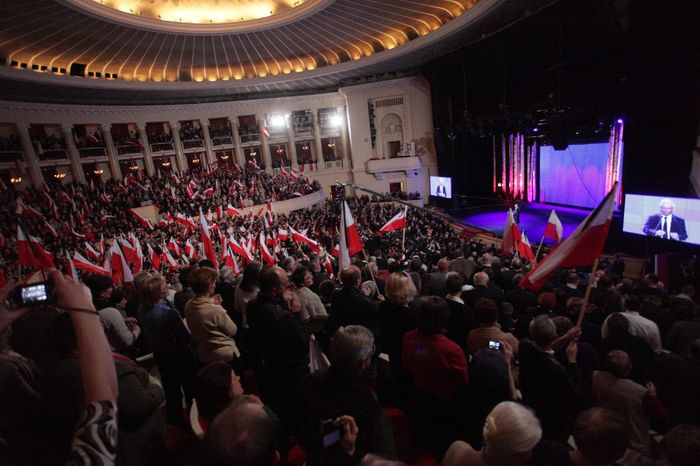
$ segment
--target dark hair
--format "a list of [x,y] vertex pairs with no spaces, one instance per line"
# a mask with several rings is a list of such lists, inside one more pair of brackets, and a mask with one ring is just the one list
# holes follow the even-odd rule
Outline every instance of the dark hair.
[[641,308],[641,302],[639,298],[637,296],[633,295],[628,295],[625,300],[624,305],[624,309],[627,310],[635,312],[640,310]]
[[63,357],[72,355],[77,349],[77,339],[74,327],[71,319],[68,313],[57,314],[52,320],[47,327],[47,339],[50,345],[57,354]]
[[199,267],[208,267],[213,269],[214,267],[214,266],[213,262],[208,259],[203,259],[198,262]]
[[295,270],[291,275],[291,281],[298,287],[304,286],[305,278],[306,274],[309,270],[303,266],[298,266]]
[[454,294],[461,291],[464,284],[464,279],[460,273],[455,272],[449,273],[445,281],[446,290],[450,294]]
[[540,294],[537,300],[539,306],[545,309],[549,310],[553,310],[556,305],[556,297],[553,293],[549,292],[545,292]]
[[340,278],[343,284],[343,288],[353,288],[357,286],[358,282],[361,278],[361,270],[356,266],[352,265],[347,267],[340,272]]
[[258,278],[258,282],[260,293],[265,294],[269,294],[275,289],[281,287],[282,283],[276,268],[271,267],[264,270],[260,273]]
[[190,276],[190,284],[192,289],[196,295],[203,295],[208,293],[212,284],[216,282],[218,275],[214,269],[209,267],[200,267],[194,270],[193,270]]
[[90,290],[92,295],[93,303],[101,299],[100,294],[110,288],[114,287],[111,277],[104,275],[91,274],[83,277],[83,282],[87,285]]
[[661,443],[661,450],[671,466],[700,466],[700,427],[687,424],[680,424],[666,432]]
[[190,287],[189,277],[193,270],[193,267],[187,267],[182,269],[179,273],[179,277],[178,278],[183,287],[186,288]]
[[421,299],[418,311],[417,321],[418,323],[418,330],[422,333],[428,335],[434,335],[444,332],[449,316],[449,305],[444,299],[436,296],[428,296]]
[[331,300],[333,293],[335,289],[335,284],[330,280],[323,280],[319,285],[318,290],[318,294],[321,299],[325,299],[329,302]]
[[256,262],[250,262],[246,267],[243,273],[242,281],[239,286],[243,291],[250,292],[254,290],[257,285],[258,280],[262,267],[260,263]]
[[115,305],[119,304],[123,299],[126,299],[126,295],[120,290],[116,289],[113,289],[109,299],[110,304]]
[[498,319],[498,307],[497,303],[493,299],[485,298],[480,298],[475,302],[474,307],[475,314],[478,324],[491,324],[495,323]]
[[203,451],[206,459],[203,463],[212,466],[273,466],[278,446],[278,436],[273,422],[265,415],[262,406],[257,413],[250,409],[259,403],[252,396],[243,396],[236,400],[219,415],[212,424],[204,439]]
[[595,407],[582,412],[576,420],[572,432],[578,449],[591,463],[598,465],[607,465],[621,458],[627,449],[630,441],[629,428],[624,418],[618,414],[606,408]]
[[213,422],[217,415],[222,412],[231,401],[230,397],[231,379],[231,366],[227,363],[223,361],[215,361],[202,368],[197,374],[195,382],[195,397],[199,414],[206,419],[209,424]]
[[621,313],[617,312],[610,315],[607,320],[607,325],[608,331],[610,335],[623,335],[629,333],[629,320]]

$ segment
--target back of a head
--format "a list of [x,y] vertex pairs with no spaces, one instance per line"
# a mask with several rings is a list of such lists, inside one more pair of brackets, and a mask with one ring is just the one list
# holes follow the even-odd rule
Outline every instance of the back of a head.
[[461,293],[464,283],[464,278],[460,273],[456,272],[449,272],[446,277],[445,284],[448,294],[455,295]]
[[306,274],[310,271],[306,267],[302,266],[298,266],[291,275],[290,278],[292,282],[295,286],[299,288],[304,286]]
[[270,466],[274,465],[278,457],[277,433],[274,424],[267,416],[261,404],[254,398],[250,396],[242,396],[217,416],[204,438],[203,447],[204,464],[211,466]]
[[545,315],[540,315],[531,321],[529,328],[529,333],[532,340],[540,346],[547,346],[553,342],[557,338],[556,327],[555,323],[553,322],[551,318]]
[[483,286],[487,287],[489,284],[489,279],[490,281],[488,274],[484,272],[479,272],[475,274],[474,273],[473,281],[474,279],[474,284],[477,286]]
[[577,297],[569,297],[566,302],[566,310],[568,315],[573,316],[573,315],[578,316],[584,301],[583,298]]
[[318,294],[323,300],[330,301],[332,297],[333,293],[335,289],[335,284],[330,280],[323,280],[319,285]]
[[338,329],[332,338],[329,353],[329,358],[332,366],[337,370],[347,373],[355,373],[359,371],[362,365],[363,361],[373,354],[374,346],[374,337],[370,330],[363,326],[357,325],[349,325]]
[[194,269],[193,267],[186,267],[180,271],[178,278],[184,289],[190,287],[190,278],[191,274]]
[[542,438],[542,431],[539,421],[531,410],[515,402],[506,401],[496,405],[486,419],[483,430],[484,446],[484,455],[487,460],[491,458],[498,459],[498,464],[504,464],[503,459],[511,458],[508,464],[525,464],[532,451]]
[[227,363],[223,361],[215,361],[202,368],[197,374],[195,381],[195,396],[199,413],[203,417],[210,423],[213,422],[214,418],[230,403],[231,399],[230,393],[231,387],[231,366]]
[[409,275],[403,272],[395,272],[390,275],[385,284],[385,298],[390,302],[402,306],[407,306],[412,301],[416,294],[416,290],[412,280]]
[[666,464],[670,466],[700,466],[700,427],[687,424],[680,424],[666,432],[661,443],[661,448]]
[[478,323],[482,325],[494,325],[498,319],[498,306],[495,300],[488,298],[480,298],[475,302],[474,307],[475,316]]
[[162,285],[165,281],[165,278],[159,274],[155,274],[148,277],[143,283],[140,290],[140,305],[143,310],[150,310],[161,298],[161,289]]
[[594,407],[582,412],[575,421],[573,429],[573,435],[579,452],[592,464],[598,466],[607,465],[621,458],[627,449],[630,441],[629,428],[624,418],[618,414],[606,408]]
[[538,297],[538,305],[542,308],[546,310],[553,310],[556,305],[556,298],[554,293],[548,292],[543,292]]
[[613,336],[617,336],[624,335],[629,333],[629,321],[623,313],[618,312],[610,315],[607,319],[607,326],[609,335]]
[[279,274],[280,270],[275,267],[269,267],[264,270],[259,274],[258,279],[258,283],[259,289],[261,294],[269,294],[278,289],[282,286],[282,281]]
[[244,291],[249,292],[253,291],[257,285],[258,279],[261,272],[262,268],[261,264],[257,262],[252,262],[247,265],[243,273],[242,280],[240,284],[240,288]]
[[624,303],[624,307],[625,311],[638,312],[641,308],[641,300],[635,295],[628,295],[625,299]]
[[444,273],[448,271],[449,269],[449,260],[446,258],[441,258],[438,262],[438,271]]
[[218,277],[218,274],[214,268],[204,267],[198,267],[191,272],[190,277],[190,286],[196,295],[208,295],[211,285],[215,283]]
[[632,366],[631,358],[629,356],[626,352],[619,350],[613,350],[608,353],[603,363],[603,369],[618,378],[622,378],[628,375],[631,370]]
[[360,286],[361,275],[361,271],[357,266],[351,265],[342,270],[340,275],[340,279],[342,283],[344,288],[354,288]]
[[562,316],[556,316],[551,318],[554,323],[556,328],[557,336],[561,337],[567,333],[567,332],[573,328],[573,324],[569,318]]
[[428,296],[421,299],[418,311],[417,323],[420,332],[427,335],[434,335],[444,332],[449,318],[449,306],[445,300],[439,297],[433,296]]

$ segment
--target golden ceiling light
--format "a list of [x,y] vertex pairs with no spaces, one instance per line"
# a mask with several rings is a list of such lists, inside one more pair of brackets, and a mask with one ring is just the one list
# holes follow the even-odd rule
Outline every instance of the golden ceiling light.
[[96,168],[98,169],[93,170],[93,174],[100,176],[104,173],[104,170],[100,168]]
[[[64,172],[57,172],[53,174],[53,177],[58,180],[61,180],[66,177],[66,173]],[[20,180],[21,182],[21,179]]]
[[12,176],[10,179],[10,183],[13,184],[20,184],[22,181],[22,177],[20,176]]

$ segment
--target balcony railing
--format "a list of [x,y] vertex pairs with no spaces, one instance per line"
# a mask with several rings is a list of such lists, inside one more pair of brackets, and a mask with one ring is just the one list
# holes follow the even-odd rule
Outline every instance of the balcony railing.
[[193,139],[191,140],[186,140],[182,141],[183,147],[185,149],[200,148],[204,148],[204,141],[200,139]]
[[173,142],[163,142],[161,143],[156,143],[150,144],[152,153],[153,152],[160,152],[173,151],[174,153],[174,149]]
[[105,147],[91,147],[89,148],[82,148],[78,149],[81,158],[96,157],[103,157],[107,155]]
[[219,146],[232,145],[234,144],[233,139],[231,136],[224,136],[220,137],[213,137],[212,140],[212,145],[215,147]]
[[326,161],[325,164],[326,169],[343,168],[343,161],[341,160],[335,160],[333,161]]
[[140,154],[142,153],[141,148],[139,145],[118,145],[120,146],[116,146],[117,155],[123,155]]

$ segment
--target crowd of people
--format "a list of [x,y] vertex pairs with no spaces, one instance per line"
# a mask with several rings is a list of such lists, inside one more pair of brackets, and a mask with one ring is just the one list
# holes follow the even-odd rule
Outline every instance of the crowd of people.
[[21,146],[21,142],[17,136],[13,134],[6,136],[0,136],[0,152],[9,151],[20,151],[22,150]]
[[[266,207],[257,215],[212,215],[208,225],[244,243],[263,236],[273,258],[237,256],[241,266],[220,266],[203,254],[174,253],[176,266],[153,269],[148,256],[131,282],[124,283],[107,275],[82,274],[82,285],[51,271],[57,294],[56,306],[26,311],[6,301],[16,284],[10,281],[0,292],[0,461],[4,464],[183,464],[232,465],[300,464],[299,451],[307,464],[402,464],[422,452],[444,465],[695,465],[700,457],[700,323],[693,275],[677,290],[666,290],[654,273],[637,283],[624,276],[624,261],[602,262],[593,274],[594,287],[583,309],[588,272],[561,269],[537,293],[518,286],[531,264],[474,240],[465,240],[454,226],[426,210],[409,209],[407,229],[378,236],[377,231],[404,206],[360,196],[348,201],[364,247],[342,271],[333,255],[340,227],[337,199],[283,216]],[[99,187],[74,186],[52,191],[62,223],[57,238],[41,230],[41,218],[22,216],[32,235],[39,235],[48,251],[85,251],[86,240],[98,248],[99,237],[129,236],[159,252],[172,240],[174,252],[202,239],[195,229],[176,221],[146,227],[126,209],[154,201],[163,215],[192,217],[224,207],[293,196],[298,188],[320,189],[303,178],[275,177],[253,170],[231,169],[203,175],[135,179]],[[177,457],[165,446],[165,423],[196,439],[190,455]],[[15,215],[2,213],[6,276],[13,275]],[[30,190],[21,194],[21,200],[58,225],[45,194]],[[216,262],[220,262],[228,243],[214,239]],[[10,207],[18,192],[4,192],[2,202]],[[405,418],[415,427],[415,443],[411,439]],[[200,421],[191,423],[189,413],[196,409]]]

